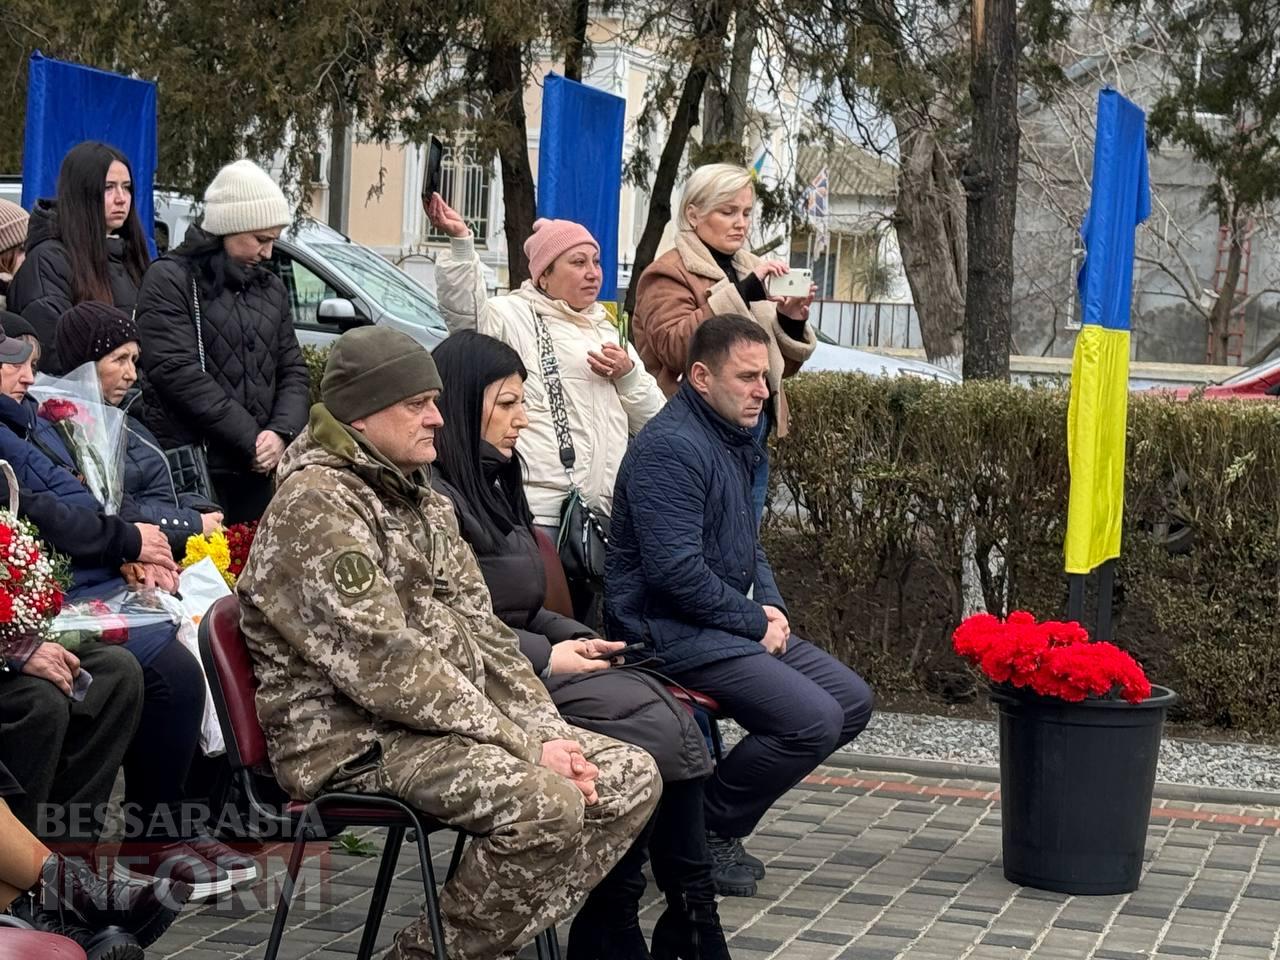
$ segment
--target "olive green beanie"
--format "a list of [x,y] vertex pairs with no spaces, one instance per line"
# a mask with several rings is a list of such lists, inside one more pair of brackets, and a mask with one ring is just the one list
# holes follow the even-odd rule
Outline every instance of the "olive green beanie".
[[442,382],[435,363],[427,349],[407,334],[388,327],[373,325],[354,329],[342,334],[331,349],[321,382],[321,400],[335,418],[349,424],[422,392],[442,389]]

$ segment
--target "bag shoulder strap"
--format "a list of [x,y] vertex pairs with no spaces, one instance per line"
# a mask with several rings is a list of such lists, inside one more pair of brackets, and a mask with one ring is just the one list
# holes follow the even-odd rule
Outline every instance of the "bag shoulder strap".
[[202,324],[202,319],[197,280],[193,272],[190,278],[194,325],[196,335],[200,367],[202,372],[206,371],[205,349],[203,341]]
[[559,449],[559,457],[571,484],[575,486],[571,472],[576,462],[576,454],[571,437],[565,400],[553,343],[546,323],[536,310],[531,310],[533,317],[539,348],[540,365],[546,389]]

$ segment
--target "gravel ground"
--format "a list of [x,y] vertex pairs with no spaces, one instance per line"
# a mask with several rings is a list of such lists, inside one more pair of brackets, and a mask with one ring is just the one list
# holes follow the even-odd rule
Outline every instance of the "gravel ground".
[[[841,752],[935,760],[990,766],[998,766],[998,746],[995,722],[883,712],[874,715],[868,728],[856,741]],[[1235,743],[1177,739],[1167,737],[1163,740],[1157,777],[1161,782],[1251,790],[1280,791],[1280,747]],[[724,725],[725,740],[735,741],[740,733],[730,722]]]

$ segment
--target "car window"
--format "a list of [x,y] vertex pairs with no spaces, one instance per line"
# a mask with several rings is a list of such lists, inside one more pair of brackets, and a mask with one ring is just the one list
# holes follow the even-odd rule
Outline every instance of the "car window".
[[311,247],[353,281],[383,310],[410,324],[423,325],[443,335],[447,335],[447,328],[439,307],[433,296],[373,251],[354,243],[311,243]]
[[323,326],[337,331],[337,322],[319,320],[318,309],[322,300],[338,297],[337,292],[318,275],[277,246],[273,251],[272,266],[286,286],[289,296],[294,325]]

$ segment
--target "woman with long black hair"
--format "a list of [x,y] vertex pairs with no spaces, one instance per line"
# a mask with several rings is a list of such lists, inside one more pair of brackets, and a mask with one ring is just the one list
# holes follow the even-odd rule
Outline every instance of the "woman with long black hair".
[[475,551],[498,617],[516,632],[522,650],[544,682],[562,716],[570,723],[645,748],[655,759],[664,778],[663,797],[648,830],[588,897],[571,927],[567,960],[632,960],[649,957],[636,915],[645,884],[641,870],[648,847],[656,880],[669,905],[654,929],[652,956],[661,960],[724,960],[729,956],[719,921],[703,822],[703,786],[711,768],[705,745],[695,723],[655,679],[640,671],[611,664],[610,656],[622,645],[603,640],[583,624],[544,608],[545,573],[534,533],[534,520],[524,493],[521,460],[516,450],[520,432],[529,424],[524,399],[525,365],[514,349],[499,340],[464,330],[446,339],[433,353],[445,388],[437,402],[445,422],[436,432],[438,489],[452,500],[463,536]]
[[55,334],[58,320],[71,306],[88,300],[109,303],[131,314],[150,255],[133,199],[133,174],[127,158],[113,146],[89,140],[72,148],[64,158],[59,172],[56,200],[39,199],[28,223],[25,259],[9,286],[8,309],[23,316],[34,327],[41,343],[44,369],[55,374],[65,372],[56,352]]

